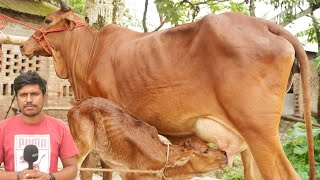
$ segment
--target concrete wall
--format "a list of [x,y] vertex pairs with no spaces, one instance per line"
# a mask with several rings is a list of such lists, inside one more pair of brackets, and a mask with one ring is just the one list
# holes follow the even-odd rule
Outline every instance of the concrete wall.
[[[313,64],[312,58],[313,60],[315,56],[315,53],[309,52],[307,52],[308,56],[310,60],[309,62],[310,72],[310,80],[311,100],[311,113],[314,115],[318,113],[317,111],[318,103],[318,99],[319,93],[318,95],[319,87],[319,78],[317,70]],[[294,95],[294,115],[302,117],[303,115],[303,106],[302,95],[301,78],[300,74],[295,74],[294,77],[293,87]]]
[[292,93],[287,93],[285,97],[284,107],[282,115],[290,115],[294,114],[294,94]]

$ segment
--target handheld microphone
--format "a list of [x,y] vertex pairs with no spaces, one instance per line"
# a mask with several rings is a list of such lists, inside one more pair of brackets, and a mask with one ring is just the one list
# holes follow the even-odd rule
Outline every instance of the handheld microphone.
[[24,159],[28,164],[28,169],[33,169],[33,162],[36,162],[38,159],[38,150],[37,146],[33,145],[27,145],[24,149],[23,157]]

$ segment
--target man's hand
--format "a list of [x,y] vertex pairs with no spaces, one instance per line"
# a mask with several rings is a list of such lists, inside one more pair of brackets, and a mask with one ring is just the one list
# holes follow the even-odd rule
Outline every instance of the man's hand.
[[39,180],[50,180],[50,175],[47,173],[42,172],[37,170],[30,170],[26,169],[20,172],[20,180],[32,179]]

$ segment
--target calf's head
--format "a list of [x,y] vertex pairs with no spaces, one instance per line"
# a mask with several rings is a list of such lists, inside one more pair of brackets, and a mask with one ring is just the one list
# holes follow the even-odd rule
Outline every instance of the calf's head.
[[171,160],[165,170],[165,176],[181,176],[182,173],[190,176],[200,173],[208,172],[217,169],[224,167],[227,163],[227,158],[224,152],[210,148],[205,142],[197,138],[191,138],[186,140],[182,146],[183,150],[177,158]]

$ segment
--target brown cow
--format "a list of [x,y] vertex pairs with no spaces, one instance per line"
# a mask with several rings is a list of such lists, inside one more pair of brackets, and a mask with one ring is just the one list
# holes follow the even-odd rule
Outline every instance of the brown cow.
[[[313,143],[311,122],[310,105],[309,72],[308,59],[302,46],[294,36],[280,26],[264,19],[248,17],[240,13],[229,12],[217,15],[208,15],[199,21],[152,33],[140,33],[112,24],[97,31],[88,26],[81,24],[82,20],[73,13],[69,6],[62,3],[61,10],[47,16],[42,27],[43,31],[38,31],[34,34],[42,45],[41,47],[33,36],[26,42],[22,50],[23,54],[29,57],[36,55],[53,56],[56,73],[61,78],[68,79],[72,86],[77,99],[82,99],[89,96],[100,96],[111,100],[123,108],[131,115],[148,123],[157,128],[160,134],[174,136],[181,136],[198,135],[204,140],[209,142],[222,141],[221,136],[226,133],[237,136],[237,139],[246,143],[243,150],[241,143],[233,149],[220,149],[232,154],[237,151],[241,152],[246,179],[257,179],[261,176],[265,179],[301,179],[288,160],[281,146],[278,129],[288,82],[295,54],[301,66],[304,105],[308,139],[309,160],[311,180],[315,178]],[[226,132],[221,134],[216,134],[215,129],[217,125]],[[43,40],[43,36],[47,38],[48,44]],[[64,30],[59,33],[55,30]]]
[[[79,150],[78,159],[79,166],[89,153],[97,154],[99,158],[103,160],[106,164],[112,168],[123,169],[154,170],[159,170],[163,168],[164,177],[174,179],[184,179],[195,176],[198,173],[206,172],[223,167],[227,161],[226,156],[220,151],[211,149],[205,142],[199,139],[188,139],[182,146],[174,145],[169,146],[169,153],[167,150],[168,147],[159,139],[157,130],[152,126],[142,121],[135,119],[126,113],[119,107],[110,101],[99,97],[87,98],[69,110],[68,115],[69,126]],[[138,173],[129,175],[125,175],[127,179],[142,179],[142,175]],[[153,179],[156,175],[144,174],[143,177]],[[168,162],[166,159],[168,154]],[[124,178],[124,173],[121,173]]]

